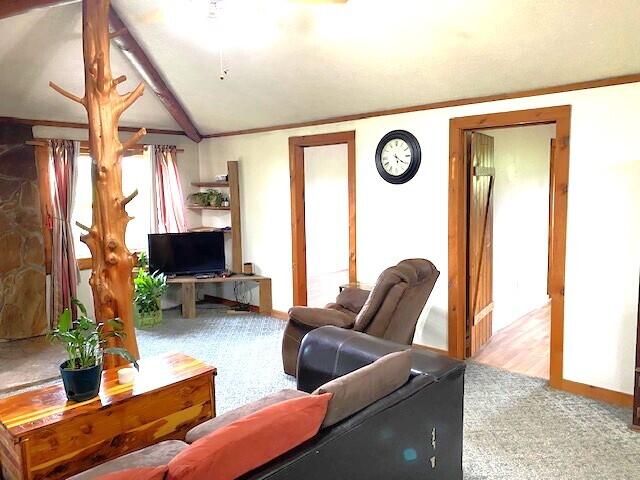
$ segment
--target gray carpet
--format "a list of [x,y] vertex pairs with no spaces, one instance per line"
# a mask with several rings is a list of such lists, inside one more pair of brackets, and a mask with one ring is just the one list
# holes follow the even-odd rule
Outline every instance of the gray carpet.
[[[469,362],[466,377],[464,459],[465,480],[565,480],[572,479],[595,480],[625,480],[640,479],[640,434],[629,430],[631,410],[611,406],[581,397],[550,390],[544,381]],[[200,310],[197,319],[181,319],[176,311],[165,312],[165,324],[152,330],[139,331],[139,343],[143,356],[155,354],[170,350],[179,350],[215,365],[218,369],[216,397],[220,413],[277,390],[294,386],[294,381],[281,370],[280,343],[284,322],[260,315],[228,316],[214,310]]]
[[[634,433],[629,428],[631,409],[614,407],[581,397],[550,390],[544,381],[470,362],[466,373],[464,460],[465,480],[627,480],[640,479],[640,433]],[[281,368],[280,343],[284,321],[259,315],[225,315],[224,311],[200,309],[197,319],[182,319],[176,310],[166,311],[164,324],[153,329],[138,331],[138,342],[143,357],[171,351],[180,351],[203,360],[217,367],[216,398],[219,414],[277,390],[296,386],[293,379],[285,375]]]

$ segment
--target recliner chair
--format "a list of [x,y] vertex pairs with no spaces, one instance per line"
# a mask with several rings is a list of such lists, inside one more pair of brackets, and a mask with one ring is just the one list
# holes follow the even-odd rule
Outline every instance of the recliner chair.
[[288,375],[296,375],[298,353],[303,338],[310,330],[327,325],[350,329],[395,342],[408,345],[412,343],[418,319],[431,293],[440,273],[432,263],[425,259],[407,259],[383,271],[371,292],[356,288],[346,288],[338,296],[335,303],[328,304],[325,308],[293,307],[289,310],[289,318],[284,334],[282,346],[283,368]]

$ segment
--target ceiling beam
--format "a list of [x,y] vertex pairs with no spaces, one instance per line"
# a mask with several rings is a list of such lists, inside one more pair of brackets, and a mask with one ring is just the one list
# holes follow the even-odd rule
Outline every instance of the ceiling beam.
[[112,5],[110,11],[109,19],[113,33],[117,31],[112,40],[127,58],[164,105],[167,110],[189,138],[195,142],[200,142],[203,137],[198,131],[193,122],[176,96],[169,87],[156,67],[124,23]]
[[0,2],[0,19],[9,17],[21,14],[33,9],[56,6],[65,4],[78,2],[80,0],[4,0]]

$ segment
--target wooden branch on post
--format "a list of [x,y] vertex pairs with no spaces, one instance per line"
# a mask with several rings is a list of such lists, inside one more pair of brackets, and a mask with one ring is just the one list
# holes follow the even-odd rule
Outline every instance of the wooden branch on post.
[[131,194],[123,198],[121,204],[123,208],[137,196],[139,192],[138,189],[135,189]]
[[113,80],[112,82],[112,86],[114,87],[121,83],[125,82],[127,79],[126,75],[121,75]]
[[123,112],[129,108],[139,97],[143,95],[144,91],[144,86],[141,82],[133,91],[129,93],[122,96],[123,100],[121,111]]
[[121,152],[125,152],[127,150],[134,147],[146,134],[146,128],[142,128],[131,137],[123,143],[122,142]]
[[71,100],[84,106],[85,106],[86,102],[84,98],[79,97],[67,91],[53,82],[51,81],[50,80],[49,85],[50,87],[62,95]]

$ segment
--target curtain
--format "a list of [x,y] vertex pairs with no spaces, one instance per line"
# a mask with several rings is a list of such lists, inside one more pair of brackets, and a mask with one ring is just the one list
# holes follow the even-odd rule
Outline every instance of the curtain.
[[184,199],[176,159],[176,146],[162,145],[155,145],[153,149],[153,160],[155,204],[157,229],[157,233],[182,232],[186,231]]
[[77,176],[77,161],[80,149],[79,142],[66,140],[50,140],[50,183],[51,187],[52,223],[51,296],[51,316],[50,323],[52,327],[56,327],[58,317],[65,308],[71,308],[75,315],[75,309],[71,302],[76,296],[79,279],[79,272],[76,260],[71,222]]

